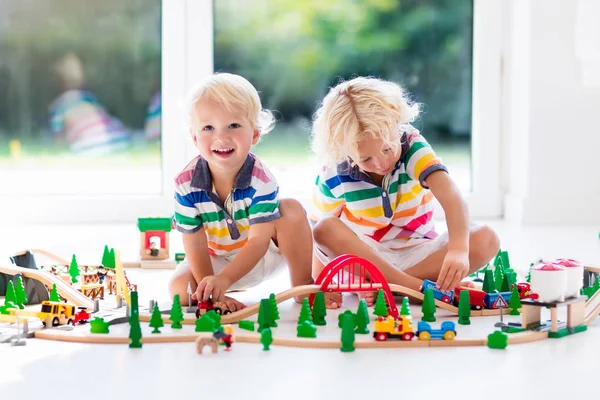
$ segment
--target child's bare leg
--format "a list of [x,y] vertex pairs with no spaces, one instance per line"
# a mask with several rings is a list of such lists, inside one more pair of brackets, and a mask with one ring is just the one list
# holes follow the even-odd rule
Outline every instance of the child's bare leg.
[[[498,237],[492,229],[487,226],[478,226],[471,229],[469,244],[469,268],[468,275],[478,270],[492,259],[497,253],[500,245]],[[420,279],[427,279],[433,281],[437,281],[445,257],[448,249],[447,244],[445,246],[432,254],[419,263],[405,270],[406,273]]]
[[386,260],[381,257],[372,249],[358,238],[339,218],[333,217],[326,217],[318,222],[313,229],[313,233],[315,241],[331,258],[343,254],[352,254],[367,259],[377,266],[388,282],[396,283],[418,291],[423,281],[400,270],[398,270]]
[[[197,287],[197,283],[192,274],[188,263],[181,263],[175,271],[169,283],[169,293],[172,299],[177,294],[179,294],[182,307],[183,306],[189,306],[187,289],[190,282],[192,286],[192,290],[195,291]],[[225,296],[224,302],[231,311],[239,310],[245,307],[245,305],[237,300],[227,296]],[[196,301],[192,299],[192,305],[196,303]]]
[[[311,259],[313,252],[312,232],[302,205],[298,201],[291,199],[281,199],[279,206],[281,217],[275,220],[275,240],[279,248],[281,253],[288,263],[291,284],[293,287],[303,285],[312,284],[314,281],[311,276]],[[294,301],[301,303],[304,296],[297,296]]]
[[[342,294],[334,292],[325,292],[324,295],[326,308],[331,309],[336,309],[342,306]],[[313,275],[314,280],[316,280],[321,271],[324,269],[324,265],[317,256],[313,254],[313,261],[312,265]]]

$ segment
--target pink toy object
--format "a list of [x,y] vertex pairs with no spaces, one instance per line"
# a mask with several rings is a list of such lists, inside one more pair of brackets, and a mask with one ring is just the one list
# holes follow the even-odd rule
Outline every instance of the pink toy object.
[[584,268],[582,263],[578,261],[573,259],[564,258],[560,258],[553,261],[553,263],[562,266],[566,268],[567,274],[567,287],[565,295],[565,298],[576,297],[580,296],[580,291],[583,285],[583,278]]
[[551,262],[540,262],[532,268],[530,277],[531,283],[531,290],[539,296],[538,301],[543,303],[560,302],[565,301],[565,294],[567,290],[567,271],[565,267]]

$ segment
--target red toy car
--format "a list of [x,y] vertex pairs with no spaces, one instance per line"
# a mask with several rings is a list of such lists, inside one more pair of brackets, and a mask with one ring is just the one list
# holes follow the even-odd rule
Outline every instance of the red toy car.
[[534,293],[531,292],[531,288],[529,283],[517,283],[517,288],[519,295],[521,299],[527,298],[531,298],[532,300],[536,300],[539,298],[538,294]]
[[73,320],[73,324],[77,323],[81,324],[85,323],[89,321],[91,317],[91,314],[87,312],[87,308],[85,307],[79,307],[80,311],[76,313]]
[[200,318],[200,316],[211,310],[220,315],[225,315],[233,312],[229,309],[225,303],[220,302],[212,303],[212,301],[204,302],[199,300],[195,314],[196,318]]
[[467,290],[469,293],[469,298],[471,309],[478,310],[485,308],[485,297],[486,293],[484,291],[476,289],[457,286],[454,291],[453,301],[454,305],[458,307],[460,296],[460,292],[463,290]]

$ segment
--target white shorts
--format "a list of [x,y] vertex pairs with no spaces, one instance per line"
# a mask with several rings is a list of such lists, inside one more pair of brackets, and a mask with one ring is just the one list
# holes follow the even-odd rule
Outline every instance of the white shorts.
[[[390,263],[399,270],[405,270],[417,264],[425,259],[430,255],[447,245],[448,241],[448,232],[441,233],[437,238],[426,241],[419,244],[396,250],[392,250],[371,238],[361,233],[354,232],[359,238],[379,255]],[[315,254],[320,261],[326,266],[332,259],[315,245]]]
[[[274,275],[284,268],[286,264],[285,258],[283,257],[275,243],[271,240],[269,247],[265,255],[248,274],[232,285],[229,290],[234,290],[247,289],[258,285],[268,278]],[[236,257],[237,254],[229,256],[210,256],[212,267],[215,274],[217,274],[221,271]],[[186,267],[189,268],[187,258],[181,263],[180,268]]]

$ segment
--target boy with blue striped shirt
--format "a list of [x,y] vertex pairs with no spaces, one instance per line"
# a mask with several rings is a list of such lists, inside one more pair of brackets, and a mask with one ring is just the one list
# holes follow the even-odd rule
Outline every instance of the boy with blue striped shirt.
[[198,85],[192,92],[190,100],[191,132],[194,143],[200,154],[185,167],[175,179],[175,228],[182,233],[186,259],[175,272],[169,285],[171,296],[179,294],[184,304],[188,282],[196,283],[194,299],[224,301],[232,312],[244,307],[242,303],[224,295],[229,290],[247,288],[257,285],[288,263],[292,286],[312,283],[311,271],[312,233],[303,208],[296,200],[279,198],[279,187],[272,173],[250,150],[258,141],[261,135],[270,131],[275,123],[272,114],[262,108],[259,96],[254,87],[245,79],[236,75],[223,73],[213,75]]

